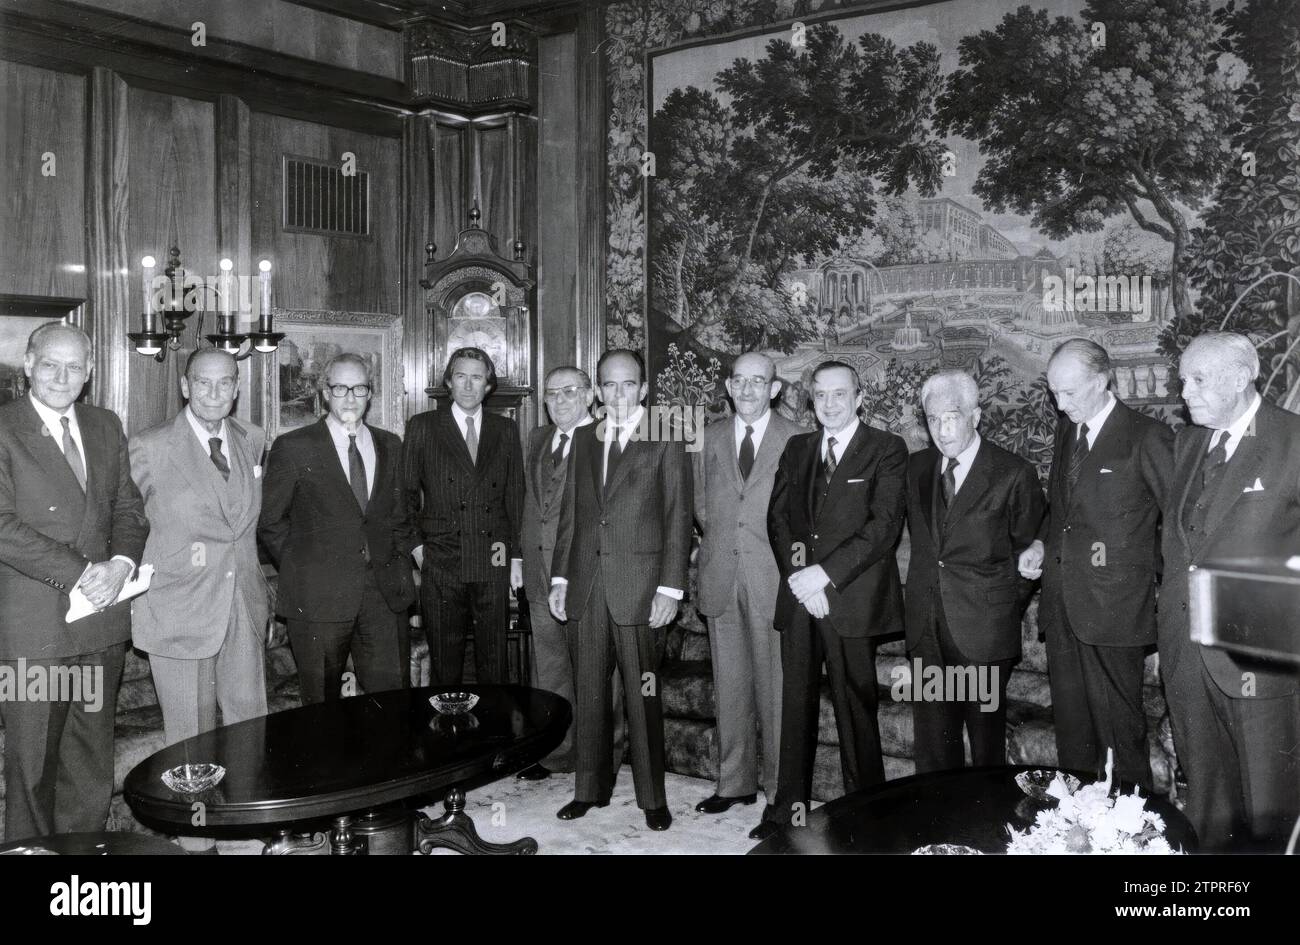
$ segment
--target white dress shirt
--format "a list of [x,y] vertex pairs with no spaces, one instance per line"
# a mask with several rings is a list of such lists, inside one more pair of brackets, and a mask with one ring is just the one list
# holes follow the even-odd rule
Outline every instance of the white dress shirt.
[[[1250,429],[1262,401],[1261,395],[1255,394],[1253,402],[1242,415],[1227,428],[1229,434],[1224,446],[1226,455],[1225,462],[1231,458],[1242,439]],[[1216,430],[1211,436],[1207,451],[1213,448],[1215,439],[1221,435]]]
[[560,446],[562,434],[568,437],[563,442],[562,460],[567,460],[572,447],[573,437],[577,428],[589,425],[594,422],[593,418],[588,414],[581,419],[572,429],[566,432],[557,427],[552,439],[549,452],[552,454]]
[[836,440],[834,451],[836,465],[840,462],[846,448],[857,431],[860,421],[855,415],[850,423],[842,430],[832,435],[824,428],[820,446],[820,455],[822,463],[826,461],[828,445],[828,439],[833,435]]
[[[367,426],[363,422],[358,428],[356,435],[356,444],[365,469],[368,498],[373,494],[377,460],[376,452],[373,438]],[[350,483],[349,442],[349,433],[346,428],[332,413],[326,417],[326,426],[329,431],[345,477]]]
[[232,467],[231,456],[228,446],[228,430],[225,418],[221,420],[220,427],[217,433],[211,433],[202,425],[202,421],[198,419],[188,405],[184,410],[188,421],[200,444],[205,455],[211,456],[209,441],[211,437],[217,437],[220,441],[219,448],[228,465]]
[[[61,414],[39,400],[33,395],[29,394],[29,401],[40,417],[51,439],[60,452],[63,452],[62,424],[61,418],[66,415],[69,420],[69,432],[81,455],[88,489],[91,475],[91,470],[78,422],[74,405],[71,405]],[[131,569],[128,579],[135,573],[136,561],[124,555],[114,555],[111,560],[120,560],[127,563]],[[91,567],[94,562],[89,562],[83,573]]]
[[[769,409],[764,411],[763,415],[748,425],[752,428],[751,440],[756,458],[764,435],[770,420],[771,413]],[[746,423],[737,413],[734,417],[735,449],[737,458],[746,433]]]
[[481,445],[483,432],[482,427],[483,408],[481,404],[473,414],[467,413],[453,400],[451,409],[452,415],[463,438],[467,437],[467,419],[473,418],[476,438]]
[[[982,440],[977,432],[971,442],[956,458],[958,464],[953,468],[954,484],[954,496],[959,492],[977,456]],[[948,457],[940,455],[940,476],[947,466]]]
[[[1084,421],[1082,425],[1087,426],[1088,430],[1086,439],[1090,450],[1094,447],[1098,435],[1107,419],[1114,410],[1117,400],[1113,395],[1108,393],[1107,402],[1094,416]],[[1075,437],[1075,442],[1077,442],[1078,429],[1076,426]]]

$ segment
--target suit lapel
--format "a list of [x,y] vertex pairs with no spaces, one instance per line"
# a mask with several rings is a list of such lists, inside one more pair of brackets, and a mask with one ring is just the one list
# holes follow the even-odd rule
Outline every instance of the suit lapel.
[[611,473],[605,493],[612,496],[621,484],[627,477],[634,462],[642,458],[649,450],[649,444],[643,440],[633,438],[628,440],[617,465]]
[[[1172,511],[1174,520],[1180,539],[1185,550],[1191,550],[1191,543],[1184,527],[1184,511],[1194,477],[1201,475],[1203,457],[1208,448],[1211,433],[1207,428],[1194,427],[1191,435],[1184,439],[1184,448],[1182,457],[1176,457],[1175,468],[1180,471],[1174,495]],[[1164,518],[1167,528],[1168,518],[1167,514]]]
[[[204,455],[185,414],[186,407],[174,418],[170,438],[170,458],[173,465],[195,490],[206,493],[229,524],[225,506],[220,496],[212,473],[216,468],[211,466],[211,458]],[[227,452],[233,460],[234,446],[227,442]],[[234,439],[228,435],[228,440]]]
[[[487,415],[486,409],[482,408],[476,421],[479,427],[479,445],[475,467],[476,475],[479,470],[487,469],[493,458],[500,449],[504,438],[502,430],[495,424],[486,423]],[[466,445],[465,453],[468,458],[468,449]]]
[[941,454],[932,447],[925,450],[928,461],[918,483],[920,503],[929,533],[935,544],[938,545],[938,534],[933,512],[935,479],[937,475],[937,465]]
[[1255,417],[1255,431],[1250,430],[1240,439],[1232,456],[1229,460],[1207,514],[1205,531],[1207,536],[1207,543],[1232,506],[1253,483],[1253,476],[1261,467],[1266,445],[1272,442],[1268,433],[1258,428],[1266,422],[1262,403]]
[[[826,499],[820,511],[824,514],[828,506],[834,503],[843,490],[840,488],[853,473],[859,470],[867,436],[867,425],[859,420],[858,426],[848,444],[844,447],[829,484]],[[817,472],[821,441],[820,436],[815,442],[812,478],[812,488],[809,493],[810,511],[817,486]]]
[[805,494],[807,519],[810,523],[815,522],[815,500],[816,492],[819,486],[819,473],[820,451],[824,436],[824,430],[819,429],[816,435],[809,439],[808,455],[804,457],[804,480],[806,485]]
[[717,437],[713,446],[716,456],[717,468],[723,471],[738,494],[743,492],[745,483],[740,474],[735,446],[735,421],[734,417],[726,423],[724,435]]
[[540,429],[534,436],[534,442],[528,460],[528,474],[532,479],[534,495],[540,497],[544,494],[545,476],[550,471],[549,454],[549,446],[554,437],[556,429],[555,424],[548,424]]
[[957,492],[948,510],[946,520],[950,522],[963,515],[974,502],[987,491],[991,484],[989,472],[992,461],[989,454],[991,447],[987,440],[982,440],[973,462],[960,488]]
[[[334,483],[337,490],[341,491],[346,498],[345,506],[356,510],[358,516],[364,515],[354,495],[349,481],[342,468],[334,442],[326,423],[326,419],[322,417],[312,429],[312,435],[315,447],[317,464],[323,468],[327,480]],[[378,454],[378,445],[376,441],[376,449]]]
[[[1081,466],[1079,478],[1075,488],[1069,492],[1069,505],[1073,507],[1081,490],[1077,487],[1087,477],[1095,479],[1107,462],[1116,461],[1125,454],[1121,447],[1129,428],[1129,418],[1122,412],[1126,409],[1123,404],[1117,401],[1111,413],[1097,435],[1093,445]],[[1068,444],[1072,449],[1074,442],[1074,424],[1068,424]]]
[[[780,433],[779,416],[770,411],[768,424],[756,454],[749,481],[753,481],[761,477],[770,469],[774,469],[779,460],[784,445],[780,440]],[[739,481],[738,457],[736,463],[736,473]]]
[[[443,449],[449,451],[464,468],[472,474],[475,470],[475,464],[470,456],[464,436],[450,406],[446,410],[436,412],[435,416],[443,413],[439,425],[438,432],[442,442]],[[478,431],[479,437],[480,453],[485,446],[482,429]]]
[[[86,503],[89,497],[82,489],[54,437],[61,436],[61,432],[46,431],[42,419],[28,399],[26,405],[26,423],[18,432],[40,465],[50,477],[61,484],[61,492],[81,497],[81,502]],[[87,462],[87,486],[90,482],[89,462]],[[82,415],[78,413],[78,422],[80,426]],[[86,434],[83,428],[83,443]]]
[[227,428],[229,432],[227,450],[231,458],[232,467],[231,486],[239,491],[239,514],[231,523],[233,532],[240,534],[247,528],[250,522],[260,511],[253,500],[256,484],[253,469],[260,457],[254,458],[251,454],[251,444],[246,430],[232,418],[227,418]]
[[[102,494],[105,505],[110,503],[110,484],[106,482],[102,471],[108,467],[108,452],[110,448],[103,425],[97,422],[81,404],[74,407],[81,436],[83,451],[83,461],[86,473],[86,498],[81,525],[76,542],[78,546],[92,522]],[[64,464],[70,475],[72,471],[65,459]]]

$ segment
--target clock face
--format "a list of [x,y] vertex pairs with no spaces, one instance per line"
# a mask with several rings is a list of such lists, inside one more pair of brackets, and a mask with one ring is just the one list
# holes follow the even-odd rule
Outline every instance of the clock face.
[[486,352],[492,359],[499,377],[506,377],[508,364],[504,320],[491,318],[479,320],[464,319],[458,324],[453,321],[448,340],[450,350],[464,347],[477,347]]
[[503,317],[499,306],[493,301],[492,297],[482,292],[475,291],[467,293],[456,302],[451,313],[451,318],[476,318]]

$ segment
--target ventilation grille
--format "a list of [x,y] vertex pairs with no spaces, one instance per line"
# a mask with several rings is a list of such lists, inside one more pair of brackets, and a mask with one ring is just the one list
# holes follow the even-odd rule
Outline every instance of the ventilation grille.
[[283,225],[286,230],[329,235],[368,236],[370,232],[368,189],[369,174],[359,170],[346,176],[340,166],[285,156],[284,161]]

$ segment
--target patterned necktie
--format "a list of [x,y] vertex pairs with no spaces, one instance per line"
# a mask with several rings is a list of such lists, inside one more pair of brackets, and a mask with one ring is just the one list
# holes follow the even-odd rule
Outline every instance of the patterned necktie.
[[827,447],[826,456],[824,464],[824,476],[828,485],[832,480],[837,464],[834,452],[834,448],[838,442],[834,436],[827,438]]
[[477,459],[478,439],[475,429],[473,417],[466,417],[466,431],[465,440],[472,462],[476,463]]
[[1207,453],[1203,466],[1202,475],[1202,491],[1208,490],[1220,474],[1227,461],[1226,444],[1230,434],[1228,430],[1220,430],[1215,433],[1212,449]]
[[950,506],[955,496],[956,487],[955,482],[955,469],[959,464],[958,460],[954,457],[949,457],[942,475],[942,491],[943,501],[945,508]]
[[564,448],[570,436],[566,433],[561,433],[558,446],[551,452],[551,464],[553,469],[558,467],[562,464],[564,457]]
[[754,446],[752,438],[753,428],[750,424],[745,426],[746,433],[740,447],[738,461],[739,469],[743,479],[747,480],[753,466],[755,455]]
[[63,428],[62,441],[64,455],[83,492],[86,490],[86,471],[82,455],[70,431],[70,422],[68,416],[62,416],[61,423]]
[[349,435],[348,459],[349,463],[349,480],[353,493],[360,508],[364,513],[368,502],[368,490],[365,465],[356,443],[357,435]]
[[1071,491],[1075,488],[1080,474],[1082,465],[1089,453],[1089,449],[1087,437],[1088,433],[1088,428],[1086,424],[1081,424],[1078,430],[1077,439],[1071,456],[1067,474],[1068,484]]
[[210,451],[210,458],[215,466],[222,476],[224,480],[228,481],[230,474],[230,467],[222,453],[222,441],[220,437],[210,437],[208,440]]

